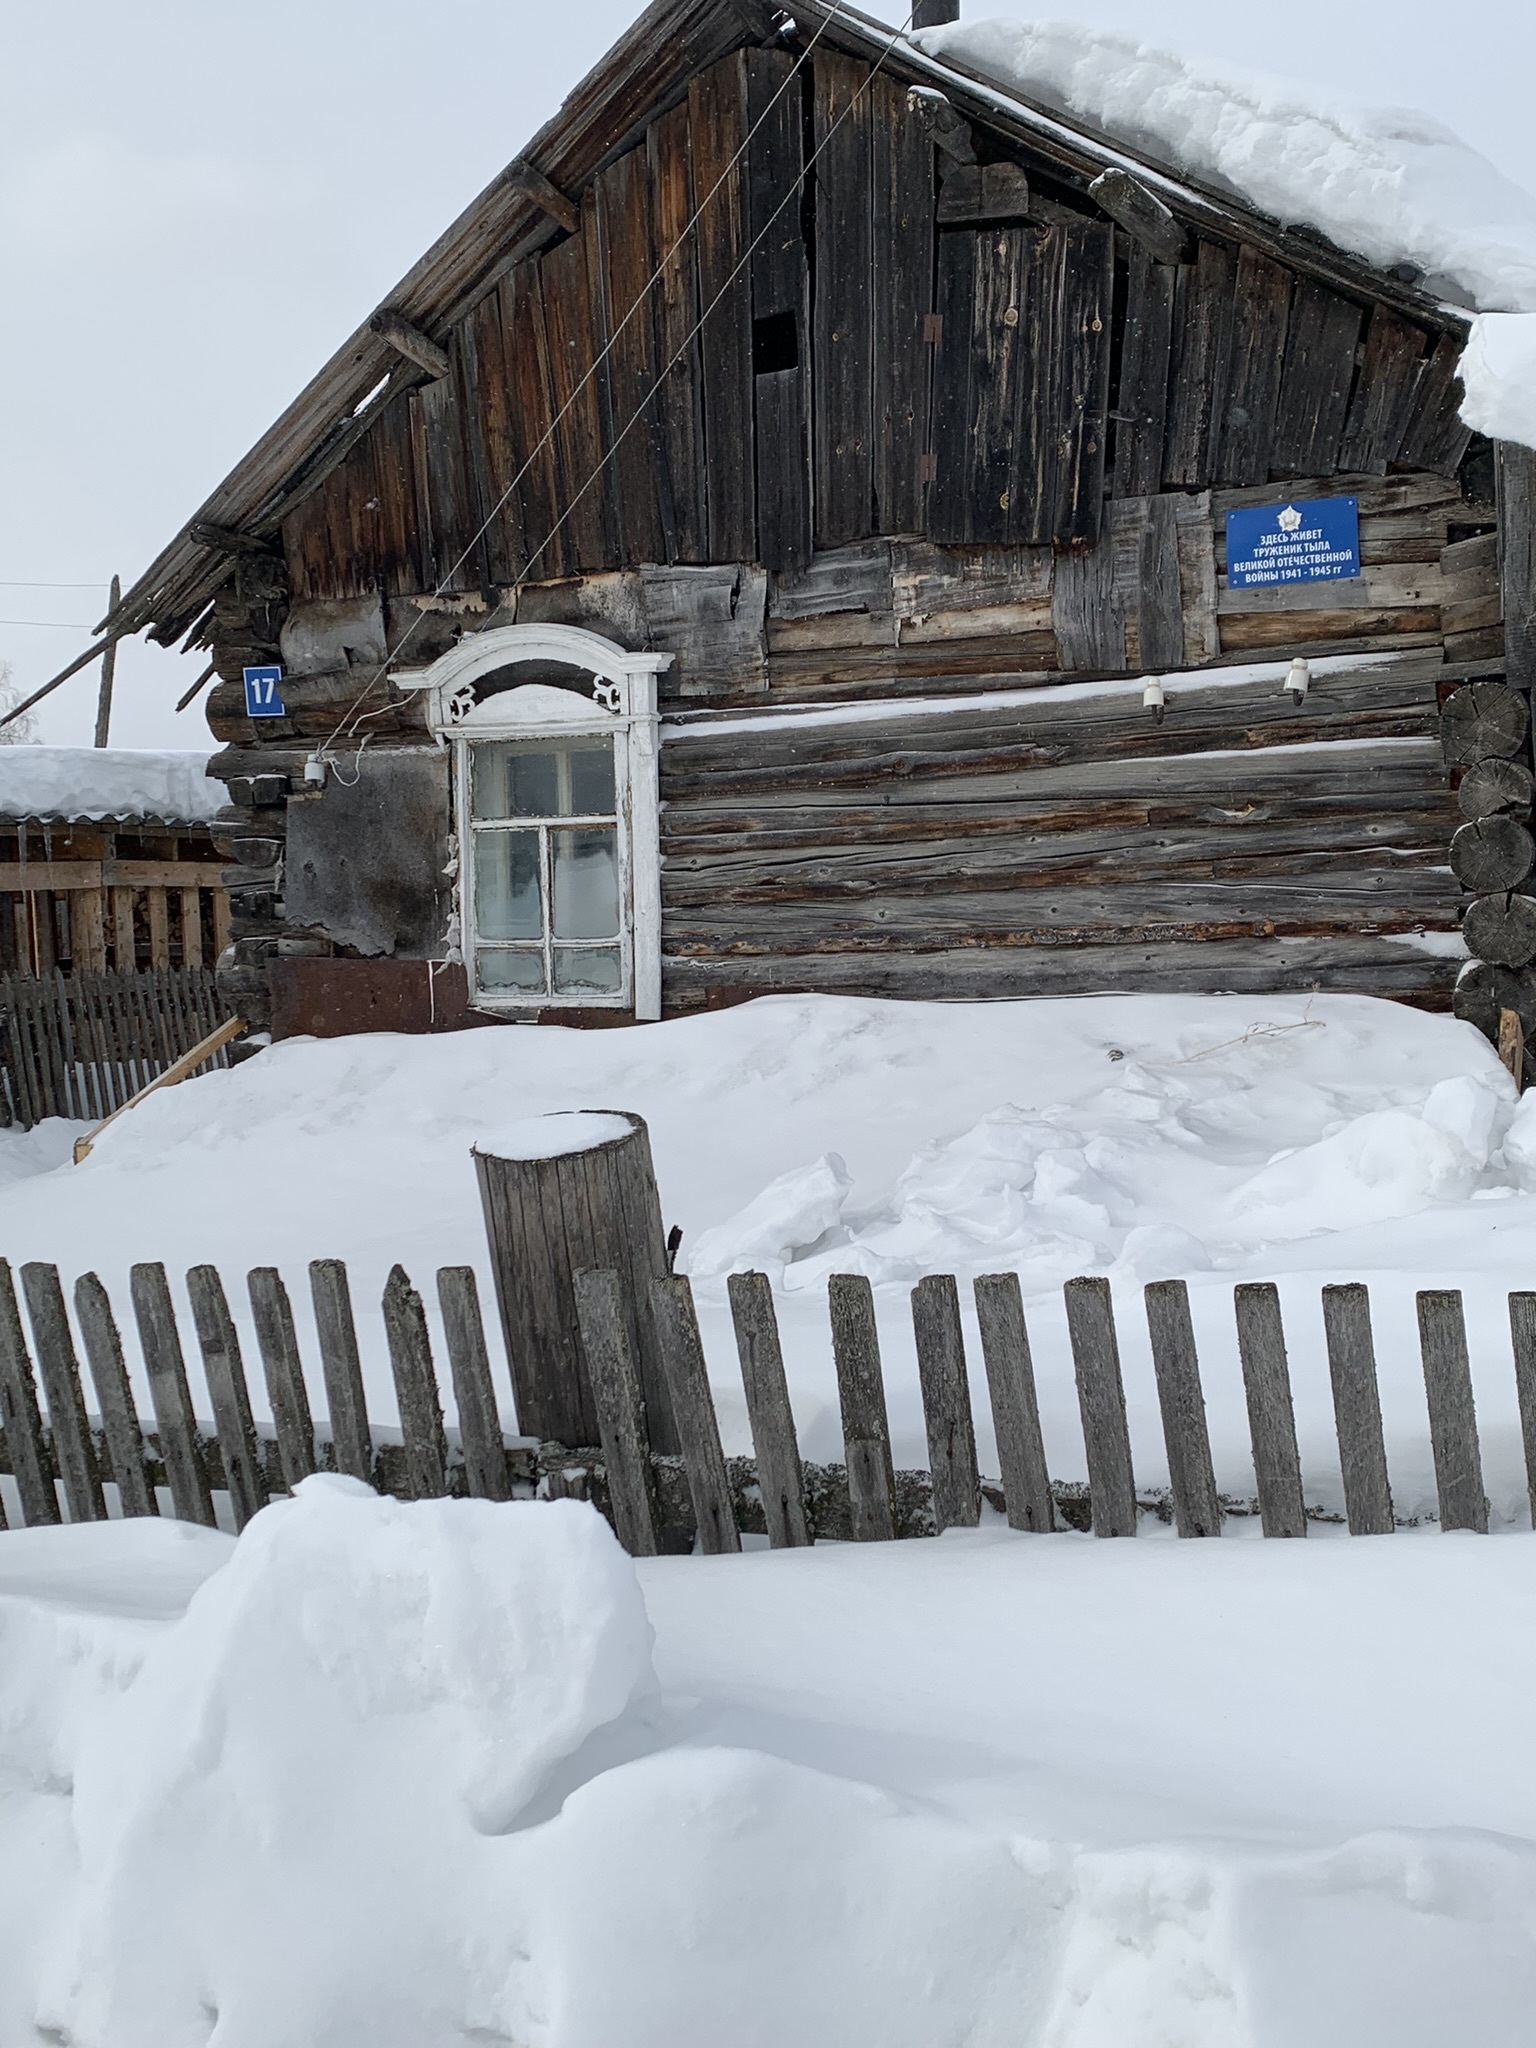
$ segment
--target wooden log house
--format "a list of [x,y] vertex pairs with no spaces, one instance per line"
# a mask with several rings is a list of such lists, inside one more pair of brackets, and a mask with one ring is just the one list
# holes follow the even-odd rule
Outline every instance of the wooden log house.
[[[657,0],[269,431],[121,603],[116,626],[210,649],[234,936],[223,970],[240,1013],[285,1032],[656,1018],[786,989],[952,1000],[1109,990],[1348,989],[1448,1008],[1493,1025],[1502,1004],[1536,1027],[1529,753],[1532,455],[1473,436],[1457,416],[1467,315],[1408,269],[1380,270],[826,1]],[[1246,587],[1226,575],[1230,511],[1355,500],[1358,574]],[[243,669],[281,664],[280,705],[249,716]]]

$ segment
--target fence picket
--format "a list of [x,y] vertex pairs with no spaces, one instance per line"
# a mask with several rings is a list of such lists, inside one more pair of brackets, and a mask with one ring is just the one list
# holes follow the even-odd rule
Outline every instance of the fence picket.
[[1460,1291],[1456,1290],[1423,1290],[1416,1297],[1420,1339],[1442,1530],[1487,1531],[1487,1510]]
[[1015,1272],[977,1276],[973,1285],[1009,1527],[1034,1533],[1051,1533],[1056,1523],[1039,1417],[1037,1393],[1019,1278]]
[[1272,1283],[1243,1283],[1234,1289],[1234,1305],[1263,1533],[1267,1537],[1306,1537],[1307,1528],[1286,1349],[1278,1291]]
[[894,1476],[878,1334],[870,1282],[865,1275],[836,1274],[829,1277],[828,1302],[844,1439],[852,1534],[858,1541],[885,1541],[895,1539]]
[[1220,1536],[1222,1513],[1214,1476],[1200,1373],[1186,1284],[1180,1279],[1146,1284],[1144,1298],[1178,1534],[1182,1539]]
[[1529,1505],[1533,1529],[1536,1529],[1536,1292],[1510,1292],[1508,1306]]
[[374,1456],[346,1266],[340,1259],[313,1260],[309,1268],[312,1299],[321,1357],[335,1470],[370,1484],[374,1483]]
[[631,1556],[654,1556],[660,1552],[660,1521],[650,1457],[638,1364],[619,1275],[611,1270],[577,1272],[573,1277],[574,1298],[598,1421],[610,1502],[618,1539]]
[[803,1547],[812,1541],[806,1512],[803,1472],[769,1279],[761,1272],[739,1272],[728,1276],[727,1288],[754,1447],[758,1485],[770,1547]]
[[158,1515],[158,1506],[147,1475],[144,1441],[124,1361],[120,1337],[105,1288],[93,1272],[79,1277],[74,1290],[75,1311],[101,1415],[106,1449],[123,1517]]
[[474,1270],[467,1266],[441,1268],[437,1274],[438,1298],[443,1321],[470,1496],[503,1502],[512,1497],[507,1462]]
[[929,1275],[920,1280],[910,1296],[932,1483],[932,1509],[936,1533],[951,1527],[975,1527],[979,1523],[980,1485],[957,1285],[953,1275]]
[[685,1276],[670,1275],[651,1280],[649,1291],[654,1321],[696,1523],[700,1550],[709,1555],[737,1552],[741,1547],[690,1286]]
[[265,1266],[248,1271],[247,1286],[285,1485],[290,1492],[306,1477],[318,1470],[314,1425],[289,1296],[278,1269]]
[[130,1291],[146,1367],[163,1465],[177,1518],[213,1527],[215,1523],[211,1494],[202,1458],[175,1312],[163,1263],[134,1264],[130,1272]]
[[225,1480],[237,1533],[269,1500],[260,1460],[240,1346],[220,1276],[213,1265],[199,1265],[187,1271],[186,1280],[221,1452]]
[[51,1457],[43,1432],[31,1361],[26,1347],[10,1264],[0,1258],[0,1420],[3,1424],[26,1526],[55,1525],[62,1521]]
[[406,1477],[414,1500],[447,1495],[447,1456],[439,1392],[432,1359],[428,1330],[422,1298],[412,1287],[402,1266],[395,1264],[388,1277],[381,1302],[404,1440]]
[[1349,1533],[1358,1535],[1393,1533],[1395,1524],[1383,1433],[1368,1289],[1359,1283],[1323,1286],[1321,1299]]
[[1087,1460],[1093,1533],[1099,1537],[1134,1537],[1137,1529],[1135,1488],[1111,1290],[1103,1276],[1079,1277],[1065,1283],[1064,1294]]
[[31,1323],[43,1396],[47,1406],[55,1460],[62,1482],[71,1522],[106,1520],[106,1508],[84,1401],[79,1367],[56,1266],[31,1261],[21,1268],[22,1289]]

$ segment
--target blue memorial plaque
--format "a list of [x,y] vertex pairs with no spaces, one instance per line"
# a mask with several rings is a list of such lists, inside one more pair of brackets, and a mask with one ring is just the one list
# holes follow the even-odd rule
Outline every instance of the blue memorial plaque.
[[286,716],[286,709],[279,692],[283,671],[280,665],[265,666],[246,666],[243,671],[246,713],[250,718]]
[[1279,505],[1229,511],[1226,520],[1228,586],[1239,588],[1360,576],[1358,502],[1353,496],[1314,501],[1286,501]]

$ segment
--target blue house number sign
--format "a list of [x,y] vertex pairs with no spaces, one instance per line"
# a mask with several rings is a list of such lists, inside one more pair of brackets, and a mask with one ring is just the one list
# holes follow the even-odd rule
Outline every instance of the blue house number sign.
[[243,671],[246,713],[250,718],[285,716],[286,712],[279,690],[284,671],[280,665],[266,666],[246,666]]
[[1358,501],[1354,496],[1315,501],[1287,501],[1278,506],[1231,510],[1226,520],[1228,586],[1234,588],[1355,577],[1360,576]]

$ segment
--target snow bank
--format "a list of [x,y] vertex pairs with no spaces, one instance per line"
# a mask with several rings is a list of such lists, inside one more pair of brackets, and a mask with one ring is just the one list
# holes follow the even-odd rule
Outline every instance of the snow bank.
[[148,817],[187,823],[210,821],[227,800],[224,785],[206,775],[209,749],[174,751],[22,745],[0,748],[0,817],[75,819]]
[[[996,1529],[926,1542],[630,1563],[592,1510],[572,1504],[388,1503],[338,1480],[313,1480],[230,1539],[116,1525],[0,1538],[0,2048],[64,2039],[79,2048],[433,2048],[474,2039],[540,2048],[767,2048],[791,2039],[812,2048],[1122,2048],[1131,2041],[1199,2048],[1525,2047],[1536,1981],[1536,1804],[1527,1769],[1527,1703],[1536,1684],[1536,1545],[1420,1536],[1282,1544],[1027,1538]],[[17,1700],[70,1702],[40,1756],[17,1740]],[[1477,1741],[1465,1739],[1469,1680],[1477,1698]]]
[[1127,35],[1074,23],[979,20],[924,31],[912,40],[938,60],[951,59],[1180,172],[1226,189],[1288,226],[1307,225],[1378,266],[1410,264],[1424,274],[1425,287],[1481,309],[1463,365],[1465,421],[1479,432],[1536,447],[1536,200],[1441,123],[1413,110],[1361,107],[1322,99],[1314,88],[1201,58],[1198,62]]

